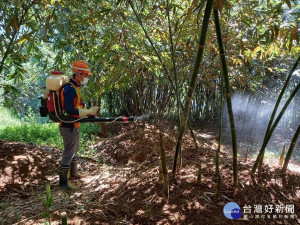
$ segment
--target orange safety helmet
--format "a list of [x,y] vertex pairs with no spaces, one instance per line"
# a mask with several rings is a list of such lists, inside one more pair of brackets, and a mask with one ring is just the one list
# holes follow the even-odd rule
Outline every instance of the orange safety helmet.
[[92,75],[92,73],[91,73],[87,64],[88,63],[86,63],[82,61],[77,61],[75,62],[74,62],[71,68],[71,70],[74,74],[74,72],[84,73],[90,75]]

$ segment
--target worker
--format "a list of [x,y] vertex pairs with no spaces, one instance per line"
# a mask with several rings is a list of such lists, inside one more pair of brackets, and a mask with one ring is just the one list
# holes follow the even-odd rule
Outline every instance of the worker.
[[[87,84],[88,80],[92,75],[87,64],[82,61],[75,61],[72,66],[71,69],[73,76],[66,85],[62,87],[59,94],[61,102],[62,109],[64,113],[75,120],[78,118],[86,117],[95,115],[99,109],[99,107],[93,107],[89,109],[86,109],[82,100],[79,88]],[[79,148],[80,138],[80,128],[79,130],[80,123],[76,122],[72,123],[68,123],[60,122],[59,127],[60,133],[63,139],[64,146],[64,150],[62,156],[59,166],[59,185],[69,190],[76,189],[78,188],[68,180],[72,179],[80,179],[81,177],[78,171],[78,161],[77,152]]]

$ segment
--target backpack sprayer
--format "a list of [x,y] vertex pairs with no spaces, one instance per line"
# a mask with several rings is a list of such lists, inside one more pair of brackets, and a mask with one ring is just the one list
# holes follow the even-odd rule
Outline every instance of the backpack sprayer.
[[73,123],[78,122],[82,123],[89,122],[105,123],[110,122],[119,122],[138,121],[142,121],[150,119],[150,115],[144,116],[132,117],[134,116],[128,117],[124,116],[107,118],[98,118],[94,117],[82,118],[75,118],[67,116],[63,114],[62,106],[60,100],[59,94],[61,89],[68,81],[68,76],[63,75],[61,71],[53,71],[50,76],[47,77],[46,82],[47,88],[45,85],[43,88],[43,97],[40,97],[41,101],[40,112],[41,117],[47,117],[48,114],[50,119],[54,122]]

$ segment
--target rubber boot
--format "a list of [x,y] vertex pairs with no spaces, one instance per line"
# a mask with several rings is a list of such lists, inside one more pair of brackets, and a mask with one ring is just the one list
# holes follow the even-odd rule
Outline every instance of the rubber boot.
[[79,179],[83,177],[78,171],[78,158],[76,157],[74,157],[71,162],[70,173],[70,179]]
[[59,185],[69,191],[78,189],[79,188],[75,185],[69,182],[70,172],[70,167],[68,166],[59,165]]

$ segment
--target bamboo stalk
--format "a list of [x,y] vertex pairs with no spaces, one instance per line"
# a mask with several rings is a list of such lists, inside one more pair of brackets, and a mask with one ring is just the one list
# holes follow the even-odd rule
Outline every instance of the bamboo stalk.
[[282,166],[284,159],[284,154],[286,149],[285,144],[284,146],[281,153],[279,162],[279,166]]
[[197,183],[200,184],[201,184],[202,169],[201,161],[200,161],[197,175]]
[[235,128],[233,111],[232,108],[231,97],[229,79],[227,66],[226,62],[225,53],[223,45],[221,31],[219,19],[218,10],[216,6],[215,6],[213,12],[214,10],[214,17],[217,36],[219,46],[221,62],[222,62],[223,75],[225,84],[226,95],[226,99],[228,112],[231,130],[232,143],[233,155],[233,166],[234,186],[237,187],[238,185],[238,174],[237,155],[238,151],[237,146],[237,141]]
[[163,184],[163,179],[162,164],[160,160],[159,167],[159,175],[158,182],[159,184]]
[[[177,72],[175,60],[174,46],[173,43],[171,25],[170,21],[169,4],[169,0],[167,0],[167,10],[168,26],[169,30],[170,48],[172,61],[174,77],[175,81],[175,88],[177,103],[178,124],[178,128],[179,127],[181,126],[180,115],[180,97],[177,78]],[[182,146],[180,146],[180,152],[179,156],[180,160],[180,167],[182,167]],[[196,149],[198,149],[197,141],[195,141]]]
[[169,4],[169,0],[167,0],[167,11],[168,23],[169,33],[170,47],[172,62],[174,76],[175,82],[175,89],[177,101],[177,109],[179,124],[179,128],[180,126],[180,102],[180,96],[179,92],[177,76],[177,72],[175,60],[175,54],[173,42],[172,33],[171,25],[170,20],[170,14],[169,12],[170,8]]
[[67,225],[67,213],[66,212],[62,212],[61,215],[62,225]]
[[246,155],[244,159],[244,162],[247,162],[248,158],[249,148],[247,148]]
[[220,199],[221,187],[221,177],[219,173],[218,175],[218,179],[216,191],[216,198],[219,199]]
[[292,100],[298,91],[300,87],[300,82],[296,87],[291,94],[283,107],[277,117],[274,123],[271,127],[269,132],[268,135],[264,141],[260,151],[254,164],[250,175],[253,176],[254,176],[255,173],[259,163],[260,163],[263,157],[264,151],[269,141],[270,140],[275,129],[283,115],[286,109],[289,105]]
[[161,155],[161,159],[163,175],[164,179],[163,178],[164,188],[164,200],[167,201],[168,201],[169,197],[169,183],[168,172],[167,168],[166,157],[163,145],[163,139],[161,131],[159,134],[160,136]]
[[[268,142],[267,139],[268,135],[269,135],[272,124],[276,114],[278,108],[281,100],[290,80],[300,61],[300,56],[299,54],[298,58],[289,74],[281,91],[276,102],[272,113],[270,118],[266,132],[264,138],[263,144],[258,155],[256,161],[260,161],[259,162],[254,164],[252,170],[251,175],[253,176],[259,164],[261,165],[263,161],[264,156],[265,148],[267,144],[267,143],[265,144],[265,142]],[[265,147],[263,147],[264,145],[265,145]]]
[[221,148],[222,131],[222,119],[223,103],[223,84],[224,80],[222,75],[221,79],[220,92],[221,96],[220,101],[219,105],[220,104],[219,123],[219,131],[218,144],[218,148],[216,152],[215,164],[216,168],[215,174],[218,175],[219,175],[219,155]]
[[299,125],[292,140],[288,151],[286,156],[282,170],[282,173],[285,174],[286,172],[287,167],[291,156],[295,146],[298,138],[300,134],[300,125]]
[[[100,134],[104,137],[108,137],[107,128],[105,123],[99,123],[100,129],[100,133],[98,134]],[[102,117],[101,110],[102,97],[103,89],[100,89],[99,92],[98,97],[98,101],[99,111],[97,112],[99,117]]]
[[181,125],[177,141],[174,159],[173,167],[172,171],[172,175],[174,178],[176,174],[177,162],[178,156],[182,140],[186,127],[187,122],[191,104],[191,102],[194,90],[196,84],[196,80],[198,76],[200,66],[203,56],[206,38],[210,17],[211,12],[214,0],[207,0],[207,2],[201,30],[201,34],[199,40],[197,55],[194,65],[193,73],[191,79],[187,95],[184,109],[181,121]]

